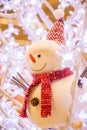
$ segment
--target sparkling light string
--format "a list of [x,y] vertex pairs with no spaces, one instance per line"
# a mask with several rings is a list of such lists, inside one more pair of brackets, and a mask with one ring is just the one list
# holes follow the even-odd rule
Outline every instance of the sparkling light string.
[[[74,9],[74,11],[70,12],[70,16],[66,19],[65,24],[65,31],[66,41],[67,47],[63,47],[64,53],[60,53],[60,54],[63,58],[63,67],[68,65],[71,69],[74,69],[77,61],[79,65],[79,67],[77,67],[78,74],[77,81],[87,63],[83,56],[83,53],[87,53],[87,18],[87,12],[86,0],[83,5],[81,0],[59,0],[60,4],[57,8],[62,8],[64,11],[66,7],[67,7],[71,5]],[[42,3],[45,3],[51,12],[53,13],[54,10],[46,0],[14,0],[16,1],[8,0],[1,0],[0,3],[0,17],[11,19],[15,17],[18,22],[19,26],[21,26],[26,34],[28,34],[28,39],[32,41],[34,41],[45,38],[47,31],[43,27],[37,16],[37,14],[39,15],[49,30],[52,25],[52,21],[49,18],[44,12],[41,7]],[[16,87],[18,86],[12,85],[10,84],[10,80],[12,76],[12,75],[16,75],[17,72],[20,72],[25,78],[29,77],[28,82],[31,82],[31,76],[29,75],[24,55],[27,47],[27,43],[25,47],[23,47],[19,46],[12,34],[16,34],[17,35],[19,34],[19,30],[10,22],[10,23],[5,31],[0,30],[0,40],[2,44],[1,43],[0,50],[0,65],[2,66],[0,70],[0,75],[2,75],[1,86],[2,90],[3,89],[13,97],[14,97],[18,95],[24,96],[24,92],[23,89]],[[19,115],[17,111],[18,106],[13,106],[12,101],[8,101],[8,97],[5,96],[7,95],[0,94],[0,128],[1,130],[5,129],[14,130],[20,129],[21,130],[38,130],[41,128],[38,128],[27,119],[25,120],[19,117],[18,115]],[[84,77],[82,80],[83,85],[82,89],[77,86],[76,91],[75,99],[75,103],[73,109],[73,113],[74,113],[72,121],[82,120],[83,124],[83,130],[87,128],[86,124],[87,120],[87,108],[85,107],[87,104],[87,81],[86,83],[87,78]],[[7,10],[12,10],[13,12],[9,14]],[[83,62],[83,60],[85,65],[84,67]],[[84,21],[85,18],[85,23]]]

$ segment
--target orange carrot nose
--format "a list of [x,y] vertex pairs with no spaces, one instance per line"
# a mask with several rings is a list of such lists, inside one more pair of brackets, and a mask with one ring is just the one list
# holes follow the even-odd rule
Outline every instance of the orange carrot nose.
[[36,61],[34,57],[33,58],[32,54],[28,55],[30,56],[30,59],[33,60],[31,61],[35,63]]

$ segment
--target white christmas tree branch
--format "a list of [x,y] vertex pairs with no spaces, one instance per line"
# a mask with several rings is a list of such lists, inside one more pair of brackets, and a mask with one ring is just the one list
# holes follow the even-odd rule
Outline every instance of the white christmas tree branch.
[[86,30],[87,32],[87,2],[86,0],[85,10],[84,21],[83,23],[83,27],[82,31],[83,30],[82,34],[82,38],[85,32]]
[[6,97],[11,101],[12,101],[13,104],[17,106],[18,106],[19,110],[20,108],[21,110],[22,104],[20,103],[11,96],[4,90],[0,88],[0,93]]
[[2,35],[2,30],[0,28],[0,39],[2,42],[2,43],[6,44],[7,42],[7,41],[3,34]]
[[6,13],[0,13],[0,17],[5,18],[13,19],[11,18],[17,18],[17,13],[10,13],[12,14]]
[[47,0],[46,0],[42,3],[46,4],[46,5],[53,14],[54,10],[52,6],[51,6]]
[[0,107],[0,111],[6,116],[4,117],[8,117],[7,113],[5,113],[7,112],[3,110],[1,106]]
[[84,25],[84,31],[86,29],[87,31],[87,2],[86,0],[85,12]]

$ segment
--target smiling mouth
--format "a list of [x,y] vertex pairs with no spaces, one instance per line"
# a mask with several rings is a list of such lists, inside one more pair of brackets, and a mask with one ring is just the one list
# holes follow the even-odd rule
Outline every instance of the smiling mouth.
[[30,68],[34,71],[40,71],[44,69],[46,65],[46,62],[43,67],[41,69],[37,70],[33,69],[34,68]]

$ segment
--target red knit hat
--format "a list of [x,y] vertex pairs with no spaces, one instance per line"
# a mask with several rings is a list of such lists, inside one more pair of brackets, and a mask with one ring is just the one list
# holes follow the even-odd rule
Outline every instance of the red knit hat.
[[64,14],[62,10],[58,9],[56,11],[55,9],[54,15],[57,20],[53,25],[52,27],[49,31],[47,35],[46,39],[50,40],[54,40],[55,41],[59,44],[65,44],[64,31],[64,19],[63,18]]

